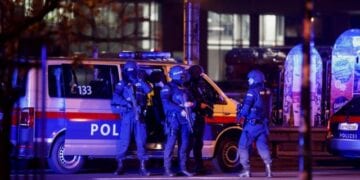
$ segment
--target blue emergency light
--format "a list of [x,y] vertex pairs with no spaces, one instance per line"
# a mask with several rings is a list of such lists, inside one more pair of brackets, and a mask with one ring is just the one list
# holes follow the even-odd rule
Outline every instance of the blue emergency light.
[[119,58],[126,59],[144,59],[142,60],[149,59],[170,59],[171,57],[171,53],[169,52],[149,52],[151,51],[145,52],[128,52],[124,51],[126,52],[120,52],[119,54]]
[[119,58],[126,59],[135,59],[135,52],[120,52],[119,54]]

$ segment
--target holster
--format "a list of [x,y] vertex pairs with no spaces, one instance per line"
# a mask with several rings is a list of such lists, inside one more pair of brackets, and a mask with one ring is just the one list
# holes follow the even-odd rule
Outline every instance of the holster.
[[263,124],[263,120],[259,119],[249,119],[245,122],[248,123],[251,125],[262,124]]
[[139,117],[139,121],[142,123],[145,123],[146,118],[147,108],[145,107],[140,107]]
[[168,113],[166,117],[165,124],[165,134],[168,135],[174,135],[176,131],[177,128],[179,127],[178,122],[176,118],[177,118],[176,113]]
[[126,106],[121,105],[117,104],[111,104],[112,112],[114,113],[118,113],[118,114],[126,112],[130,111],[128,110],[130,109]]

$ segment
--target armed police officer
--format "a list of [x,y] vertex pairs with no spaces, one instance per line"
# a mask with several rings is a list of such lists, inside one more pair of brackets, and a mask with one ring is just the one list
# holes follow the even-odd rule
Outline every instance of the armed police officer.
[[240,138],[239,143],[239,147],[240,163],[242,164],[243,168],[239,176],[242,177],[250,177],[251,175],[250,171],[249,156],[249,150],[254,140],[259,153],[265,164],[266,170],[266,177],[272,177],[271,168],[271,162],[272,162],[268,145],[268,134],[269,136],[268,121],[265,106],[265,93],[264,82],[265,78],[263,73],[258,70],[253,70],[248,73],[248,78],[249,88],[244,99],[242,107],[238,109],[237,116],[239,123],[243,125],[243,131]]
[[116,85],[115,90],[113,94],[112,104],[114,111],[120,113],[121,123],[119,137],[118,152],[117,156],[118,166],[115,172],[115,174],[119,175],[124,173],[123,168],[123,160],[125,157],[128,150],[129,144],[134,134],[137,147],[137,155],[140,161],[140,169],[139,173],[144,176],[149,176],[150,174],[146,169],[145,165],[145,161],[147,160],[145,147],[146,143],[146,130],[145,121],[144,117],[146,108],[147,100],[147,95],[151,90],[151,86],[143,79],[138,76],[138,67],[136,62],[132,61],[127,61],[124,66],[123,71],[124,69],[123,79]]
[[192,128],[194,119],[194,114],[192,113],[192,109],[196,104],[193,102],[191,94],[184,84],[187,80],[187,76],[185,68],[179,65],[175,65],[169,70],[169,75],[172,80],[162,88],[161,93],[161,97],[166,117],[165,128],[167,140],[166,141],[164,153],[164,161],[165,175],[170,176],[174,176],[174,174],[171,170],[171,164],[172,156],[176,141],[178,140],[179,154],[179,164],[181,173],[187,176],[192,176],[191,172],[188,172],[186,163],[188,158],[190,138],[192,132]]
[[209,86],[205,80],[200,76],[203,72],[203,68],[199,65],[192,65],[189,70],[190,79],[188,83],[188,86],[196,102],[196,107],[195,105],[194,111],[196,115],[196,119],[194,123],[193,131],[193,139],[192,146],[195,163],[195,172],[198,174],[205,174],[207,173],[204,167],[202,156],[203,140],[205,125],[205,117],[212,117],[213,113],[213,105],[215,101],[215,96],[209,88]]

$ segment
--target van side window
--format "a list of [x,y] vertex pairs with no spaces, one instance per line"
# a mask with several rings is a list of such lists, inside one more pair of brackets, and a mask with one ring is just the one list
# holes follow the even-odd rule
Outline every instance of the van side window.
[[119,74],[116,66],[104,65],[85,65],[75,66],[68,64],[61,65],[57,65],[49,66],[48,70],[49,82],[49,93],[50,97],[58,97],[81,98],[92,98],[107,99],[111,99],[114,87],[119,80]]
[[61,65],[50,65],[48,68],[48,86],[49,96],[52,97],[64,97],[64,81],[62,73],[62,69]]
[[13,76],[12,79],[12,86],[18,94],[18,95],[22,97],[25,96],[26,92],[26,87],[28,76],[28,74],[29,70],[25,68],[21,67],[19,68],[14,70]]
[[202,91],[198,93],[201,94],[206,101],[207,102],[215,104],[226,104],[225,100],[223,98],[206,80],[202,76],[201,78],[203,79],[198,82],[203,83],[203,84],[199,86],[204,88],[199,88],[198,91]]

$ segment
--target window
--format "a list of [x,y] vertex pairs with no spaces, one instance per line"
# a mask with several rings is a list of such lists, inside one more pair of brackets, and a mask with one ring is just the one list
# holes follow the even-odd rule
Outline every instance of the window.
[[12,77],[12,88],[16,89],[17,93],[18,92],[21,97],[25,96],[26,92],[26,88],[28,76],[29,69],[25,68],[20,67],[20,68],[15,69],[13,74]]
[[358,104],[360,104],[360,96],[356,96],[348,102],[337,112],[336,113],[337,115],[354,116],[360,116],[360,108],[357,107]]
[[[160,8],[158,3],[154,2],[140,3],[142,2],[118,2],[114,1],[108,5],[98,8],[98,14],[94,17],[95,21],[95,26],[93,27],[89,26],[86,30],[82,30],[82,33],[92,36],[91,32],[96,32],[96,38],[103,39],[96,42],[97,47],[99,51],[110,52],[118,52],[122,50],[134,51],[162,49],[160,37],[161,33]],[[83,42],[79,43],[73,43],[70,48],[74,51],[84,52],[88,51],[88,42]]]
[[55,65],[49,66],[48,73],[49,77],[48,79],[49,89],[49,93],[50,97],[59,97],[82,98],[90,98],[111,99],[114,86],[115,86],[119,79],[118,71],[116,66],[100,65],[85,65],[75,66],[68,64],[61,65]]
[[203,84],[201,84],[197,86],[202,88],[197,88],[199,92],[198,92],[203,98],[204,96],[205,101],[210,103],[217,104],[226,104],[226,103],[223,98],[204,78],[201,79],[203,80],[198,82]]
[[216,81],[221,81],[225,76],[225,68],[224,58],[226,53],[234,47],[243,46],[248,46],[250,41],[250,15],[224,14],[220,14],[213,12],[208,12],[208,41],[207,39],[208,46],[208,61],[209,63],[207,68],[209,73],[209,76]]
[[262,46],[275,46],[284,45],[284,31],[285,27],[284,22],[284,18],[283,16],[269,15],[260,15],[260,27],[259,45]]
[[245,45],[249,45],[250,29],[250,15],[223,14],[219,14],[212,12],[208,12],[208,49],[230,49],[235,46]]
[[[223,81],[226,77],[226,65],[224,62],[224,58],[227,52],[235,47],[248,47],[250,44],[250,15],[245,14],[241,15],[237,14],[221,14],[213,12],[208,12],[208,57],[208,68],[209,76],[216,81]],[[285,23],[284,16],[268,15],[259,15],[259,34],[252,34],[252,36],[259,36],[259,46],[280,46],[284,45],[284,31]]]

